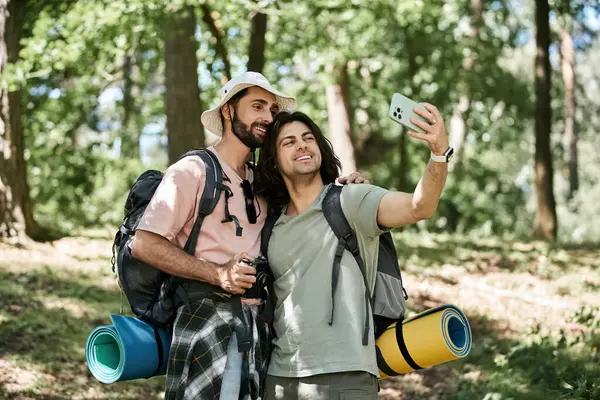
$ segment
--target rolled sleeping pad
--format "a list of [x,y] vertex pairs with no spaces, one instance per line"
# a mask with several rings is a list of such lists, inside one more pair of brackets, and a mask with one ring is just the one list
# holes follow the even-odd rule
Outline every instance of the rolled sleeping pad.
[[376,340],[376,348],[380,379],[385,379],[389,377],[412,372],[416,370],[438,365],[456,359],[465,357],[470,352],[472,340],[470,327],[464,314],[456,307],[450,304],[446,304],[435,308],[427,310],[408,319],[403,320],[401,324],[395,323],[389,326]]
[[112,325],[99,326],[92,331],[86,342],[86,358],[89,370],[98,381],[108,384],[116,382],[165,375],[171,340],[170,334],[164,329],[156,329],[137,318],[119,315],[111,315]]

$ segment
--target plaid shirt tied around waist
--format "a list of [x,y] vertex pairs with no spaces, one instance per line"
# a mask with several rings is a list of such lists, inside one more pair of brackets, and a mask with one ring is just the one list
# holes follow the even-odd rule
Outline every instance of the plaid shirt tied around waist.
[[[227,352],[232,333],[247,329],[249,342],[243,354],[242,381],[239,400],[261,400],[270,355],[272,335],[269,322],[265,320],[259,312],[262,306],[242,306],[241,311],[245,320],[244,326],[240,326],[241,322],[235,311],[235,300],[240,306],[239,299],[224,299],[207,297],[191,303],[191,313],[186,306],[179,307],[174,324],[173,335],[167,369],[165,400],[176,400],[219,399],[227,357]],[[238,333],[238,340],[242,339]],[[241,349],[244,343],[240,343]]]

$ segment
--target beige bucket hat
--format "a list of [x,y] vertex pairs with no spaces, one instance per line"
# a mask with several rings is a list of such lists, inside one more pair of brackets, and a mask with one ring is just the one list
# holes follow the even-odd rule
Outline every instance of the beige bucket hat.
[[232,97],[243,89],[255,86],[260,87],[276,96],[276,102],[281,110],[291,112],[295,107],[295,99],[280,92],[272,87],[265,77],[261,74],[256,72],[247,72],[239,76],[233,78],[224,85],[221,90],[221,99],[219,104],[213,108],[202,113],[201,117],[201,121],[205,128],[211,132],[219,136],[223,135],[223,129],[221,121],[221,117],[220,108],[229,101]]

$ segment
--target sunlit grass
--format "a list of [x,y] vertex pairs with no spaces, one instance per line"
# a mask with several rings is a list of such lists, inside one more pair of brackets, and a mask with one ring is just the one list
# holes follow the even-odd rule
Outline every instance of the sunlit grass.
[[[395,236],[409,296],[409,312],[417,312],[444,303],[453,303],[464,311],[472,327],[474,344],[468,358],[382,382],[381,399],[600,399],[600,282],[599,251],[592,246],[561,247],[540,243],[526,243],[443,235],[428,235],[405,232]],[[110,241],[93,233],[87,237],[67,238],[50,245],[37,245],[21,250],[0,242],[0,398],[72,399],[117,399],[162,398],[164,378],[105,385],[98,383],[87,370],[84,350],[85,340],[94,327],[109,323],[109,314],[119,312],[121,298],[110,269]]]

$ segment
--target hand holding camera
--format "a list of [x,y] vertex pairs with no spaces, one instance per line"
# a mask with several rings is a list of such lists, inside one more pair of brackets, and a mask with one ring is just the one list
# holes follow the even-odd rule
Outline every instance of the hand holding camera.
[[268,294],[266,288],[268,281],[271,277],[270,273],[267,267],[268,263],[267,259],[263,256],[259,256],[253,259],[247,258],[243,261],[249,266],[255,268],[256,272],[255,271],[256,280],[252,286],[243,295],[243,297],[248,298],[260,298],[265,299]]
[[245,258],[240,261],[244,262],[247,265],[256,268],[258,271],[259,267],[266,265],[268,262],[266,258],[262,256],[258,256],[258,257],[252,259],[250,258]]
[[254,261],[255,260],[246,253],[242,253],[237,255],[219,268],[217,268],[218,280],[219,286],[226,291],[235,294],[242,294],[256,282],[256,268],[246,263],[244,260]]

